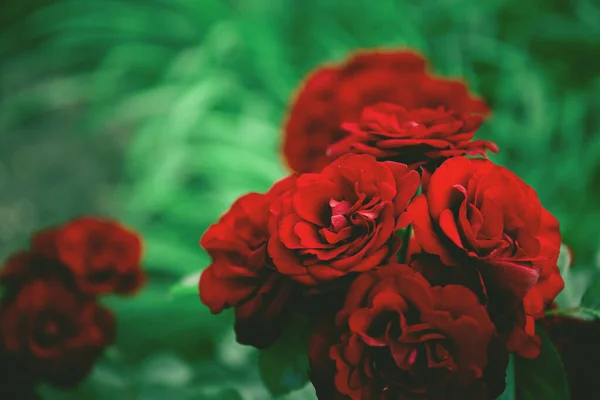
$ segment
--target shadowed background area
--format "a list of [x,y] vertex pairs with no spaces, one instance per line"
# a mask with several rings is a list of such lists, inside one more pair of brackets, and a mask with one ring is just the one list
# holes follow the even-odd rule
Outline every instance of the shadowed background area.
[[[79,390],[64,394],[45,388],[43,399],[264,399],[267,395],[257,376],[255,351],[235,344],[229,312],[214,318],[199,301],[194,284],[189,291],[168,291],[185,276],[193,281],[210,260],[198,246],[199,237],[241,193],[264,190],[287,172],[278,151],[288,100],[305,74],[323,62],[343,60],[353,49],[378,46],[411,46],[426,55],[437,74],[462,78],[491,105],[494,117],[481,128],[478,138],[495,141],[502,151],[491,158],[514,171],[536,189],[543,204],[560,219],[564,241],[574,250],[576,266],[598,263],[600,199],[600,4],[594,0],[393,0],[340,2],[336,0],[24,0],[3,4],[0,16],[0,254],[3,258],[26,243],[32,231],[86,212],[115,217],[137,229],[145,238],[149,286],[133,299],[107,299],[119,318],[118,341]],[[287,399],[311,399],[308,390]]]

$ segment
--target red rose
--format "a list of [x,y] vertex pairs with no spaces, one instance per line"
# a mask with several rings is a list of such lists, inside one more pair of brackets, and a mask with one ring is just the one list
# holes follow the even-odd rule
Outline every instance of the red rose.
[[[485,399],[488,395],[501,393],[503,388],[489,388],[486,382],[497,384],[490,375],[488,364],[503,362],[494,374],[504,374],[507,357],[488,359],[488,353],[496,349],[493,344],[494,328],[485,309],[470,290],[461,286],[431,287],[426,279],[406,265],[392,264],[358,276],[349,289],[344,308],[338,314],[336,320],[338,331],[317,329],[311,341],[309,351],[312,375],[316,379],[317,391],[322,399],[398,399],[433,398],[437,399],[456,398]],[[323,355],[328,351],[335,364],[333,385],[327,385],[325,377],[331,369]]]
[[421,249],[415,246],[416,252],[409,257],[413,269],[420,272],[433,285],[462,285],[469,288],[478,295],[481,303],[487,305],[488,312],[496,326],[497,331],[507,346],[510,352],[518,352],[520,356],[527,358],[535,358],[539,354],[541,342],[540,338],[535,333],[535,324],[534,317],[525,312],[524,302],[509,301],[504,292],[486,288],[482,283],[482,278],[477,268],[470,262],[459,265],[448,266],[440,262],[439,256],[423,253]]
[[287,189],[293,177],[278,182],[267,194],[250,193],[238,199],[227,213],[203,235],[200,244],[212,258],[212,263],[201,275],[199,286],[201,301],[208,306],[213,313],[220,313],[224,308],[234,307],[236,314],[236,332],[238,341],[243,344],[249,344],[260,348],[265,347],[272,343],[280,333],[287,308],[293,292],[293,282],[280,274],[274,269],[267,254],[267,243],[269,236],[267,225],[270,204],[279,194]]
[[5,290],[5,295],[0,311],[0,330],[1,346],[8,359],[17,360],[26,371],[29,378],[44,381],[59,387],[68,387],[76,385],[89,373],[95,361],[114,339],[114,319],[110,312],[97,304],[94,298],[81,294],[62,266],[33,252],[21,252],[10,258],[7,262],[0,278]]
[[[513,173],[486,160],[455,157],[444,162],[431,176],[425,193],[414,200],[408,208],[412,218],[416,241],[424,253],[439,257],[439,262],[416,260],[415,265],[435,284],[442,284],[450,279],[456,283],[467,284],[460,279],[468,280],[468,286],[482,297],[499,330],[504,331],[499,325],[498,321],[517,323],[515,313],[523,313],[523,300],[538,281],[540,286],[532,290],[541,292],[539,302],[550,303],[563,286],[559,273],[554,275],[561,241],[558,223],[554,217],[541,206],[535,191]],[[510,332],[508,347],[524,356],[535,357],[540,349],[519,347],[515,341],[525,342],[518,332]],[[529,335],[533,334],[533,321],[529,321],[523,316],[518,324],[520,331],[525,330]],[[528,313],[534,310],[541,311],[535,303],[538,294],[532,294],[526,303]]]
[[32,238],[32,247],[37,251],[51,258],[56,258],[69,267],[79,283],[81,290],[91,294],[102,294],[107,293],[130,294],[139,289],[145,281],[145,276],[140,266],[142,255],[142,245],[139,236],[116,222],[92,217],[82,217],[73,220],[61,227],[44,230],[35,234]]
[[416,171],[409,170],[406,165],[392,162],[378,162],[372,156],[348,154],[341,157],[326,167],[318,174],[303,174],[296,179],[294,187],[277,199],[271,206],[269,253],[278,271],[305,285],[315,285],[333,280],[354,272],[364,272],[377,267],[395,255],[399,247],[400,239],[395,233],[398,229],[406,227],[410,221],[406,217],[405,208],[418,188],[420,179]]
[[497,146],[491,142],[480,140],[472,141],[473,137],[483,120],[481,116],[446,110],[442,107],[434,109],[427,108],[408,110],[404,107],[389,103],[380,103],[364,109],[358,122],[342,123],[342,127],[349,135],[328,147],[327,154],[331,156],[338,156],[345,153],[369,154],[380,160],[390,160],[405,163],[412,167],[462,155],[485,155],[487,150],[498,152]]
[[347,135],[341,128],[342,122],[356,122],[364,108],[380,102],[390,102],[410,109],[417,108],[436,108],[441,106],[460,112],[472,112],[485,114],[489,111],[484,103],[469,93],[465,84],[459,81],[435,77],[426,71],[426,61],[422,56],[408,51],[393,51],[387,52],[370,51],[358,53],[340,65],[332,65],[318,68],[309,75],[290,108],[288,119],[285,125],[285,134],[283,150],[287,162],[292,170],[299,172],[317,172],[334,159],[326,155],[327,147]]

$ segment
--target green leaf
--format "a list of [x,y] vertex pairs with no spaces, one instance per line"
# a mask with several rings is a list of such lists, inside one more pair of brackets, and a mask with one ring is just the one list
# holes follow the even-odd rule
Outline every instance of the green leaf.
[[175,354],[163,352],[157,352],[144,360],[139,370],[140,379],[145,386],[156,386],[172,388],[186,388],[193,380],[193,371],[191,366],[180,357]]
[[571,308],[563,308],[548,310],[545,313],[546,316],[557,316],[555,315],[568,316],[583,319],[600,319],[600,311],[592,308],[580,307],[573,307]]
[[557,263],[561,272],[561,275],[565,278],[569,272],[572,262],[571,254],[567,246],[563,243],[560,247],[560,251]]
[[411,224],[405,228],[396,232],[396,234],[402,238],[402,246],[398,254],[398,262],[402,263],[404,264],[408,262],[407,258],[410,241],[413,232]]
[[515,356],[511,354],[506,372],[506,389],[498,399],[499,400],[516,400],[515,369]]
[[561,244],[560,252],[557,263],[559,267],[565,286],[562,292],[556,297],[556,302],[560,308],[590,307],[582,304],[582,298],[589,288],[598,272],[595,268],[591,267],[578,266],[572,269],[572,261],[571,254],[568,248],[565,244]]
[[305,385],[302,389],[294,391],[286,395],[277,398],[276,400],[317,400],[315,389],[311,382]]
[[274,397],[281,396],[301,388],[309,381],[308,374],[308,344],[310,337],[311,329],[311,325],[308,319],[304,317],[296,317],[292,323],[285,329],[278,341],[268,348],[260,352],[259,368],[264,384]]
[[582,297],[587,291],[598,272],[593,268],[585,266],[578,266],[575,268],[570,268],[567,274],[563,276],[565,286],[562,292],[556,297],[556,302],[560,308],[567,308],[578,307],[581,305]]
[[516,397],[520,400],[569,400],[569,390],[565,372],[559,355],[551,340],[543,329],[538,325],[535,330],[541,338],[541,354],[535,359],[526,359],[519,357],[515,357],[514,368],[516,387]]
[[150,353],[155,351],[172,352],[185,358],[197,360],[211,357],[214,351],[214,346],[221,338],[224,332],[231,328],[233,314],[228,311],[214,316],[206,306],[201,303],[199,298],[169,296],[169,285],[150,282],[141,292],[134,297],[123,298],[111,297],[104,299],[103,303],[115,313],[118,323],[118,334],[116,346],[125,358],[131,362],[141,361]]
[[600,316],[600,281],[597,281],[589,287],[586,291],[581,300],[581,306],[590,309],[597,311]]
[[227,388],[211,395],[203,393],[203,397],[201,398],[208,400],[212,399],[217,400],[242,400],[245,398],[235,389],[231,388]]

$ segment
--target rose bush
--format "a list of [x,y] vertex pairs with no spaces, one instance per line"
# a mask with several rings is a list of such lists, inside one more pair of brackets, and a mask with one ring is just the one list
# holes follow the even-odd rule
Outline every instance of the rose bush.
[[[488,151],[498,152],[497,145],[474,137],[489,111],[484,102],[471,94],[464,83],[432,76],[422,56],[412,52],[360,52],[342,63],[322,66],[308,76],[293,102],[284,129],[283,155],[294,173],[264,194],[251,193],[239,199],[225,216],[205,234],[201,242],[213,260],[200,279],[200,296],[213,312],[235,307],[238,342],[267,348],[280,334],[283,323],[292,323],[273,348],[262,352],[259,364],[266,387],[275,397],[297,388],[306,366],[300,361],[308,350],[310,365],[308,375],[320,400],[464,399],[495,400],[506,390],[506,398],[565,398],[568,392],[557,353],[538,325],[548,313],[583,311],[575,309],[554,310],[567,297],[554,300],[565,285],[558,262],[562,239],[558,220],[541,205],[536,192],[516,175],[486,159]],[[593,304],[594,291],[581,300]],[[585,309],[586,315],[599,315],[595,309]]]

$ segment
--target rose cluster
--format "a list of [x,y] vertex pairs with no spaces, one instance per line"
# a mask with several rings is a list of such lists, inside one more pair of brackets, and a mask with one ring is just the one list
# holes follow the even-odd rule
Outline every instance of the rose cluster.
[[0,306],[0,398],[15,399],[35,398],[35,386],[42,382],[61,388],[71,387],[79,383],[90,371],[95,361],[115,339],[115,319],[111,312],[99,304],[98,296],[112,293],[126,295],[136,292],[146,280],[140,265],[142,254],[142,244],[138,235],[116,222],[92,217],[80,217],[60,226],[42,230],[32,235],[30,247],[9,257],[0,273],[2,296]]
[[285,128],[283,153],[293,172],[266,192],[243,195],[203,236],[200,243],[213,260],[199,278],[200,299],[216,314],[227,308],[235,309],[237,341],[260,348],[272,345],[295,314],[308,314],[315,323],[309,349],[310,376],[320,399],[384,400],[401,399],[495,399],[503,392],[509,353],[532,359],[540,354],[540,339],[534,325],[564,286],[557,264],[561,241],[558,221],[542,206],[534,190],[513,173],[487,159],[487,151],[499,151],[493,142],[473,138],[490,111],[483,101],[471,94],[464,83],[432,76],[423,57],[409,51],[360,52],[342,64],[320,67],[307,78],[292,104]]

